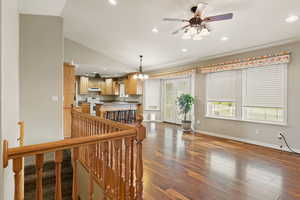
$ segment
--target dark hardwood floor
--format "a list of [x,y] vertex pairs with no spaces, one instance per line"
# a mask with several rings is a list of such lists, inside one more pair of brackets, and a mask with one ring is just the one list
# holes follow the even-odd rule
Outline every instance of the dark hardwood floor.
[[147,129],[147,137],[144,142],[144,198],[147,200],[280,200],[300,200],[300,156],[267,148],[242,143],[224,139],[201,135],[196,136],[192,135],[182,134],[179,127],[173,125],[158,123],[146,123]]

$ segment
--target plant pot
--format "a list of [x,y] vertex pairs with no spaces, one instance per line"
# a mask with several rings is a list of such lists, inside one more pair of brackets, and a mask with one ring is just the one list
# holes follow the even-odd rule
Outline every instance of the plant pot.
[[182,120],[182,124],[183,132],[190,132],[191,130],[191,126],[192,122],[187,120]]

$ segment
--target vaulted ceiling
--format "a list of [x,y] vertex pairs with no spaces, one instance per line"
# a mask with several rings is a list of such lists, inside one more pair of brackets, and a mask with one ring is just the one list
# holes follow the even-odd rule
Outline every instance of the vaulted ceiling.
[[[298,15],[300,18],[300,0],[290,0],[286,1],[280,0],[201,0],[208,3],[208,7],[204,15],[208,16],[230,12],[234,12],[234,18],[231,20],[211,23],[211,35],[199,41],[181,39],[181,34],[175,36],[170,33],[183,26],[185,23],[167,22],[161,19],[166,17],[185,18],[191,18],[193,14],[189,11],[190,7],[200,2],[195,0],[115,0],[118,5],[111,5],[108,0],[67,0],[61,15],[64,17],[64,25],[65,37],[92,49],[109,58],[122,64],[125,68],[119,70],[135,70],[139,64],[138,59],[139,54],[144,54],[144,68],[148,70],[194,63],[200,60],[219,56],[234,53],[242,50],[283,43],[289,41],[298,40],[300,35],[300,20],[294,23],[286,23],[285,19],[291,15]],[[106,63],[106,66],[99,66],[99,68],[113,68],[114,63]],[[158,29],[159,33],[153,33],[152,30],[155,26]],[[221,40],[222,37],[228,37],[226,41]],[[182,49],[188,50],[183,53]]]

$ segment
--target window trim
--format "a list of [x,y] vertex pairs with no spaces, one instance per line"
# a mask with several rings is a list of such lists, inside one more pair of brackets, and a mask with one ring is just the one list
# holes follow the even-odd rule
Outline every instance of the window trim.
[[267,121],[259,120],[252,120],[244,119],[244,113],[242,104],[243,98],[243,79],[242,75],[243,71],[248,69],[239,69],[237,70],[241,73],[240,75],[241,87],[236,89],[240,90],[240,94],[237,98],[235,102],[236,104],[236,117],[221,117],[217,116],[209,115],[208,106],[208,102],[210,102],[207,98],[207,88],[208,90],[207,83],[207,77],[205,77],[205,110],[205,114],[204,118],[214,119],[227,120],[245,122],[260,124],[264,124],[282,126],[288,126],[288,94],[288,76],[287,69],[288,65],[286,64],[281,64],[284,69],[283,71],[284,75],[284,81],[283,79],[284,85],[284,96],[285,94],[284,101],[284,108],[283,106],[284,112],[284,121],[282,122]]
[[263,121],[247,120],[239,119],[235,118],[223,117],[219,117],[215,116],[205,115],[204,118],[210,119],[225,120],[234,121],[250,123],[260,124],[273,125],[285,127],[289,125],[288,124],[284,122],[279,122]]

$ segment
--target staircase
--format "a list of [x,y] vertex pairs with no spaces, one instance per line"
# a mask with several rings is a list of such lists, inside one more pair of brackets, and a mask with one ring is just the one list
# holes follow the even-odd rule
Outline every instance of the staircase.
[[[72,199],[72,185],[73,173],[71,161],[71,154],[70,150],[63,150],[62,175],[62,200],[68,200]],[[44,164],[43,173],[43,196],[44,200],[55,200],[55,194],[54,196],[55,190],[55,161],[49,161]],[[36,170],[35,165],[25,166],[24,177],[24,184],[25,182],[24,191],[25,194],[24,199],[27,200],[31,200],[36,199]]]
[[[9,147],[9,141],[3,140],[3,167],[7,168],[10,160],[12,160],[13,168],[15,190],[14,195],[15,200],[31,199],[42,200],[66,200],[77,199],[80,195],[89,199],[93,198],[95,194],[93,187],[95,183],[99,185],[103,191],[103,196],[107,199],[143,200],[143,166],[142,143],[146,136],[146,128],[142,125],[143,117],[138,115],[136,125],[129,125],[109,120],[72,110],[71,138],[52,142],[16,147]],[[80,184],[79,180],[77,164],[83,164],[89,173],[89,180],[87,184]],[[24,158],[28,158],[27,163],[33,165],[25,167],[25,187],[23,193],[23,178],[22,174]],[[87,192],[81,192],[82,189],[87,190]],[[51,155],[50,160],[47,154]]]

